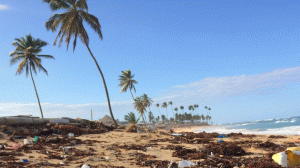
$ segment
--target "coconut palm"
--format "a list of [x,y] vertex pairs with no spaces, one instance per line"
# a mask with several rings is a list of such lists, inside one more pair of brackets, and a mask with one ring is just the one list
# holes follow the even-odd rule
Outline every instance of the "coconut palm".
[[180,106],[180,108],[182,111],[183,114],[184,112],[184,106]]
[[135,114],[133,112],[131,112],[129,113],[127,114],[129,115],[125,115],[125,120],[129,122],[128,123],[132,124],[136,124],[137,123],[139,119],[136,119]]
[[134,101],[134,99],[133,95],[131,91],[133,88],[136,94],[136,90],[134,84],[137,84],[137,81],[133,79],[134,75],[132,75],[130,69],[129,69],[124,72],[125,71],[121,71],[122,75],[120,76],[119,77],[120,85],[119,83],[118,87],[122,87],[121,91],[122,92],[120,93],[125,92],[129,89],[133,99]]
[[166,108],[167,119],[168,119],[167,106],[169,105],[165,102],[164,101],[161,107],[164,108]]
[[49,18],[49,19],[45,24],[47,31],[52,30],[54,33],[61,24],[61,27],[59,31],[53,44],[56,45],[57,39],[61,36],[59,44],[60,48],[64,36],[66,36],[65,40],[67,44],[67,48],[68,50],[69,43],[72,36],[74,37],[73,46],[73,53],[76,46],[77,38],[78,36],[87,48],[91,56],[95,63],[102,78],[106,94],[109,110],[111,116],[117,128],[118,125],[113,115],[111,107],[110,102],[109,96],[104,76],[96,59],[92,53],[89,47],[89,37],[83,25],[83,21],[84,21],[93,28],[98,35],[101,40],[103,39],[101,30],[101,26],[98,20],[95,16],[88,13],[88,6],[85,0],[42,0],[50,5],[50,9],[53,11],[64,9],[67,11],[65,13],[55,14]]
[[[207,106],[204,107],[207,111],[208,107]],[[207,114],[208,116],[208,113]]]
[[171,105],[172,112],[173,114],[174,119],[175,117],[172,106],[172,101],[168,102],[169,105]]
[[[210,113],[211,108],[208,108],[209,114],[210,117]],[[212,118],[210,118],[210,119],[211,119]]]
[[190,111],[193,110],[193,106],[191,104],[188,108]]
[[20,75],[24,70],[26,67],[26,77],[28,77],[28,73],[30,72],[31,78],[33,83],[39,106],[42,118],[44,118],[39,98],[35,84],[32,74],[32,70],[37,76],[36,67],[41,71],[41,70],[47,74],[45,75],[48,75],[47,71],[41,64],[41,58],[47,58],[54,59],[54,57],[50,55],[37,55],[42,51],[42,47],[46,46],[47,44],[46,42],[41,40],[42,39],[37,39],[33,38],[30,34],[25,36],[25,38],[21,37],[22,38],[16,38],[12,45],[16,47],[14,51],[10,53],[10,57],[12,57],[10,60],[10,66],[14,64],[18,61],[22,60],[22,61],[19,65],[17,70],[16,75]]
[[[194,108],[197,109],[195,108],[199,108],[197,104],[194,104]],[[198,113],[199,115],[199,110]]]
[[148,115],[148,118],[150,123],[155,119],[153,113],[150,111]]
[[150,106],[152,105],[153,101],[152,99],[147,96],[147,94],[143,94],[142,97],[144,105],[147,109],[148,106],[150,112]]
[[177,107],[174,109],[176,113],[175,114],[175,122],[177,122],[178,118],[178,112],[177,114],[178,108]]
[[161,115],[159,107],[159,104],[157,102],[156,106],[158,107],[160,115]]
[[140,115],[141,116],[142,116],[143,121],[146,127],[146,123],[144,118],[144,114],[146,110],[146,105],[145,107],[144,102],[142,98],[140,97],[136,97],[136,99],[134,99],[134,103],[132,104],[134,104],[134,108],[137,110]]

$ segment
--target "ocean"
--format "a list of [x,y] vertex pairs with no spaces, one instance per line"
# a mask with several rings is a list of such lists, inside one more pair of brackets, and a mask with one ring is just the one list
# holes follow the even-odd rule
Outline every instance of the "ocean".
[[195,130],[194,132],[197,133],[205,131],[205,132],[209,133],[216,132],[220,134],[238,133],[240,132],[244,134],[251,134],[272,135],[300,135],[300,116],[295,117],[286,118],[278,119],[273,119],[259,120],[251,122],[235,123],[226,124],[222,125],[217,125],[212,127],[208,127],[200,129]]

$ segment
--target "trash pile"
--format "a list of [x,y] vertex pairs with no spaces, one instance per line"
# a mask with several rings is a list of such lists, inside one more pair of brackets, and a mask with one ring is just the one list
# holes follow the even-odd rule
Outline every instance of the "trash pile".
[[[104,133],[110,131],[114,129],[113,127],[106,126],[101,123],[95,122],[90,122],[87,124],[81,124],[78,121],[77,124],[62,124],[62,125],[50,123],[37,125],[23,125],[22,127],[16,126],[1,125],[0,130],[2,138],[7,137],[11,142],[15,142],[12,146],[8,146],[7,143],[0,144],[0,156],[2,160],[0,163],[0,167],[17,167],[21,168],[30,166],[31,167],[41,167],[45,166],[56,167],[67,166],[72,161],[95,155],[94,150],[91,146],[88,150],[80,150],[75,147],[81,144],[85,144],[89,146],[96,142],[102,142],[100,141],[88,141],[90,140],[83,141],[75,137],[85,134],[99,134]],[[56,159],[61,160],[61,164],[42,163],[38,163],[34,164],[29,160],[32,158],[23,159],[22,162],[16,160],[16,156],[24,156],[24,153],[34,153],[40,153],[42,157],[46,160]],[[16,141],[23,138],[24,144],[17,143]]]

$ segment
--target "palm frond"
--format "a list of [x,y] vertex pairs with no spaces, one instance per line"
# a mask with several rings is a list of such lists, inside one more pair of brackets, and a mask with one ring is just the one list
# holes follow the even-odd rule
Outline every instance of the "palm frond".
[[16,75],[19,75],[23,72],[25,64],[27,63],[28,59],[29,58],[25,58],[19,65],[17,70]]
[[38,67],[40,72],[41,70],[45,72],[48,77],[48,73],[46,69],[41,65]]
[[34,66],[36,66],[34,61],[30,61],[29,66],[30,64],[30,66],[33,70],[36,75],[37,75],[36,67]]
[[101,30],[101,26],[98,20],[98,18],[92,15],[87,13],[87,12],[80,10],[79,9],[79,14],[83,19],[84,20],[92,27],[99,36],[102,41],[103,39],[103,38]]
[[74,39],[73,44],[73,53],[74,53],[76,46],[77,39],[78,33],[78,31],[76,27],[75,32],[74,37],[75,35]]
[[23,59],[27,58],[24,56],[16,56],[18,57],[14,57],[10,59],[10,65],[9,63],[10,66],[14,64],[20,60]]
[[79,8],[80,10],[84,10],[88,11],[88,6],[86,2],[86,0],[80,0],[76,2],[75,6]]
[[53,12],[54,11],[61,9],[66,9],[70,8],[70,5],[69,4],[64,1],[66,0],[43,0],[43,2],[50,4],[50,8]]
[[83,22],[77,22],[78,26],[79,33],[78,31],[80,39],[82,43],[88,46],[89,44],[89,38],[87,33],[82,23]]
[[53,56],[49,55],[38,55],[36,56],[46,58],[52,59],[56,60],[55,59]]

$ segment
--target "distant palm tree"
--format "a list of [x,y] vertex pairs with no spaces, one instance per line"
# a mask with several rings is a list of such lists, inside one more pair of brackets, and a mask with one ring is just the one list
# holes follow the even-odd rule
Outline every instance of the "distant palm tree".
[[[208,107],[207,106],[204,107],[207,111]],[[207,114],[208,116],[208,113]]]
[[128,123],[132,124],[136,124],[138,121],[138,119],[136,119],[135,114],[132,112],[128,113],[128,115],[125,115],[125,120],[129,122]]
[[[200,107],[196,104],[194,106],[195,109]],[[199,111],[198,109],[198,113],[199,115]]]
[[202,113],[201,118],[203,123],[203,120],[205,120],[205,117]]
[[164,123],[166,119],[165,115],[161,115],[161,118]]
[[144,106],[149,108],[149,112],[150,110],[150,106],[152,105],[153,101],[152,99],[147,96],[147,94],[143,94],[142,97],[144,105]]
[[87,48],[91,56],[95,63],[102,78],[106,94],[109,110],[111,116],[117,128],[118,125],[113,115],[111,107],[110,102],[109,96],[104,76],[96,59],[93,55],[89,47],[89,38],[87,33],[83,25],[83,21],[86,21],[95,31],[98,35],[101,40],[103,39],[101,30],[101,26],[98,20],[95,16],[88,13],[88,6],[85,0],[42,0],[50,5],[50,9],[53,11],[64,9],[68,10],[65,13],[55,14],[51,17],[49,19],[45,24],[47,31],[52,30],[54,33],[61,24],[61,27],[53,44],[55,45],[57,41],[58,37],[62,36],[61,37],[59,44],[60,47],[64,36],[66,35],[65,40],[67,44],[67,48],[68,50],[69,43],[72,36],[74,36],[73,49],[73,53],[76,46],[77,37],[79,37],[83,43]]
[[[210,113],[211,108],[208,108],[209,114],[210,117]],[[211,119],[212,118],[210,118],[210,119]]]
[[180,106],[180,108],[182,111],[183,114],[184,112],[184,106]]
[[157,102],[156,106],[158,107],[160,115],[161,115],[159,107],[159,104]]
[[17,70],[16,75],[20,75],[24,70],[25,66],[26,68],[26,76],[27,78],[29,72],[30,72],[33,83],[39,106],[42,118],[44,118],[39,98],[35,84],[32,74],[32,70],[34,71],[37,76],[36,67],[44,72],[48,75],[47,71],[41,64],[41,58],[49,58],[54,59],[54,57],[50,55],[38,55],[42,50],[41,48],[47,45],[47,43],[46,42],[41,40],[42,39],[37,39],[33,38],[30,34],[25,36],[25,38],[16,38],[12,45],[16,47],[14,51],[10,53],[11,58],[10,61],[10,65],[14,65],[17,61],[22,60],[22,61],[19,65]]
[[177,122],[178,118],[178,112],[177,114],[178,109],[177,106],[174,110],[176,111],[175,116],[175,122]]
[[166,108],[167,119],[168,119],[167,106],[169,105],[165,102],[164,101],[161,107],[164,108]]
[[142,98],[140,97],[136,97],[138,98],[134,99],[134,107],[142,117],[143,121],[146,127],[146,123],[144,118],[144,114],[146,110],[146,107]]
[[193,106],[191,104],[188,108],[190,111],[193,110]]
[[124,71],[126,72],[122,71],[121,70],[122,75],[120,76],[119,77],[120,85],[119,83],[118,87],[122,87],[121,91],[122,92],[120,93],[125,92],[129,89],[133,99],[134,101],[134,98],[131,91],[133,88],[136,94],[136,90],[134,84],[137,84],[137,81],[133,79],[134,75],[131,75],[131,72],[129,68],[128,70]]
[[154,120],[154,116],[152,112],[150,111],[149,110],[148,118],[150,123]]
[[171,105],[172,112],[173,114],[174,119],[175,117],[172,106],[172,101],[168,102],[169,105]]
[[208,114],[205,118],[207,121],[208,124],[208,120],[209,116]]

